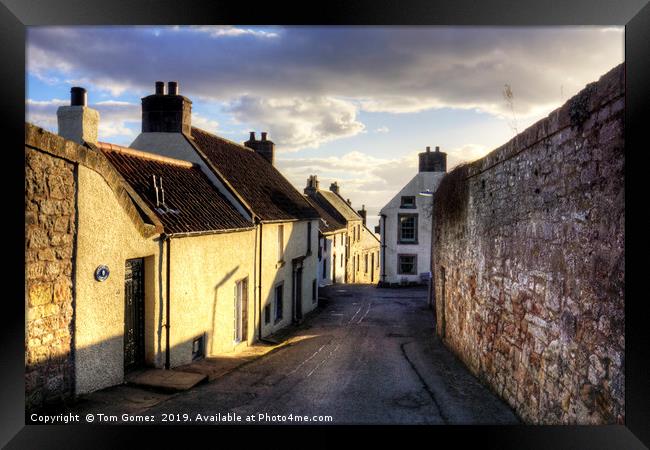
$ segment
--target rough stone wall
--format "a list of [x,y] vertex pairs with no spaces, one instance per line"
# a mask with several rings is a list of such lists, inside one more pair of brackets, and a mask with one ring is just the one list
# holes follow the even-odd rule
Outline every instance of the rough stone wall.
[[26,257],[26,369],[25,376],[27,409],[37,408],[51,401],[58,401],[71,395],[73,390],[72,329],[73,325],[72,262],[74,241],[76,208],[75,199],[75,167],[72,163],[26,147],[25,182],[26,195],[25,199],[26,237],[25,245]]
[[624,417],[624,68],[621,64],[590,85],[558,109],[482,159],[452,171],[441,184],[435,196],[434,239],[432,247],[437,330],[447,344],[481,380],[504,398],[526,422],[545,424],[591,424],[622,423]]

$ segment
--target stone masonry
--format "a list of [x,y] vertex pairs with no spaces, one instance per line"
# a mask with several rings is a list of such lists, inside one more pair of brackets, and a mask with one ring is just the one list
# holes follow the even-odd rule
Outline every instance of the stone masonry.
[[434,198],[434,236],[432,248],[437,330],[447,344],[479,378],[505,399],[526,422],[540,424],[596,424],[623,423],[624,411],[624,65],[618,66],[585,88],[564,105],[482,159],[455,169],[444,178]]
[[26,237],[26,370],[25,375],[27,409],[36,408],[49,401],[60,400],[71,395],[73,387],[72,333],[73,325],[72,263],[74,244],[76,207],[75,202],[75,167],[72,163],[26,147],[25,181],[26,195],[25,199]]

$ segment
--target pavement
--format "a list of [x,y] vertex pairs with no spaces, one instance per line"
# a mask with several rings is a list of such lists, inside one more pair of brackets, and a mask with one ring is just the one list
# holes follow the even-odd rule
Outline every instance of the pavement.
[[127,386],[120,386],[91,394],[70,409],[72,413],[143,414],[154,416],[159,424],[163,414],[173,413],[178,419],[172,423],[199,423],[206,424],[249,423],[294,424],[298,422],[348,424],[514,424],[519,422],[512,410],[469,372],[435,335],[432,310],[428,308],[426,288],[409,288],[381,289],[367,285],[333,285],[319,290],[319,307],[305,318],[302,324],[283,330],[283,334],[273,337],[280,343],[263,345],[241,356],[233,355],[232,362],[217,364],[209,359],[178,369],[188,373],[196,370],[210,379],[183,392],[163,393]]

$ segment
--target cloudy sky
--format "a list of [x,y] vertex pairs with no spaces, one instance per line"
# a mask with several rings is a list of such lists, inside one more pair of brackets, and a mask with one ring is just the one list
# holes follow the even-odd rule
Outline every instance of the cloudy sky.
[[[448,167],[483,156],[544,116],[624,59],[623,27],[490,28],[482,27],[254,27],[243,26],[155,27],[30,27],[27,42],[27,120],[56,133],[56,107],[68,103],[70,86],[84,86],[89,92],[89,104],[100,111],[100,140],[129,145],[140,131],[140,98],[152,93],[155,80],[178,80],[181,93],[193,101],[193,125],[243,143],[251,130],[266,131],[276,144],[277,166],[301,191],[309,174],[318,174],[322,187],[337,179],[343,195],[359,208],[364,204],[369,211],[369,225],[376,225],[378,211],[417,171],[417,153],[437,145],[448,154]],[[508,104],[503,94],[506,83],[512,89],[512,101]]]

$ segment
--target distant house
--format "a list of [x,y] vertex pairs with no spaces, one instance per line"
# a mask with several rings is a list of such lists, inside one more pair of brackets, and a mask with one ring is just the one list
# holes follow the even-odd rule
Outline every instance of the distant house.
[[382,285],[411,284],[424,282],[422,274],[430,271],[431,250],[432,210],[433,195],[446,171],[446,153],[440,152],[438,146],[433,153],[428,146],[425,152],[419,153],[419,172],[380,210],[381,268],[381,281]]
[[[366,226],[366,209],[355,211],[348,200],[344,200],[340,193],[338,182],[331,183],[329,191],[320,189],[317,175],[311,175],[307,181],[304,193],[321,214],[321,232],[323,236],[323,253],[324,263],[321,272],[326,274],[327,281],[324,280],[321,284],[333,283],[376,283],[379,279],[379,239]],[[368,265],[365,264],[368,259]]]
[[25,147],[26,157],[26,404],[36,407],[50,400],[82,394],[124,382],[128,372],[144,367],[175,367],[209,355],[238,350],[294,321],[298,322],[317,305],[318,235],[320,216],[313,206],[273,167],[273,144],[263,133],[261,141],[251,139],[243,146],[191,126],[191,102],[178,94],[177,85],[170,82],[168,94],[159,81],[154,95],[143,98],[143,131],[134,142],[141,150],[96,141],[99,113],[86,105],[86,91],[73,87],[71,104],[58,109],[59,137],[26,123]]

